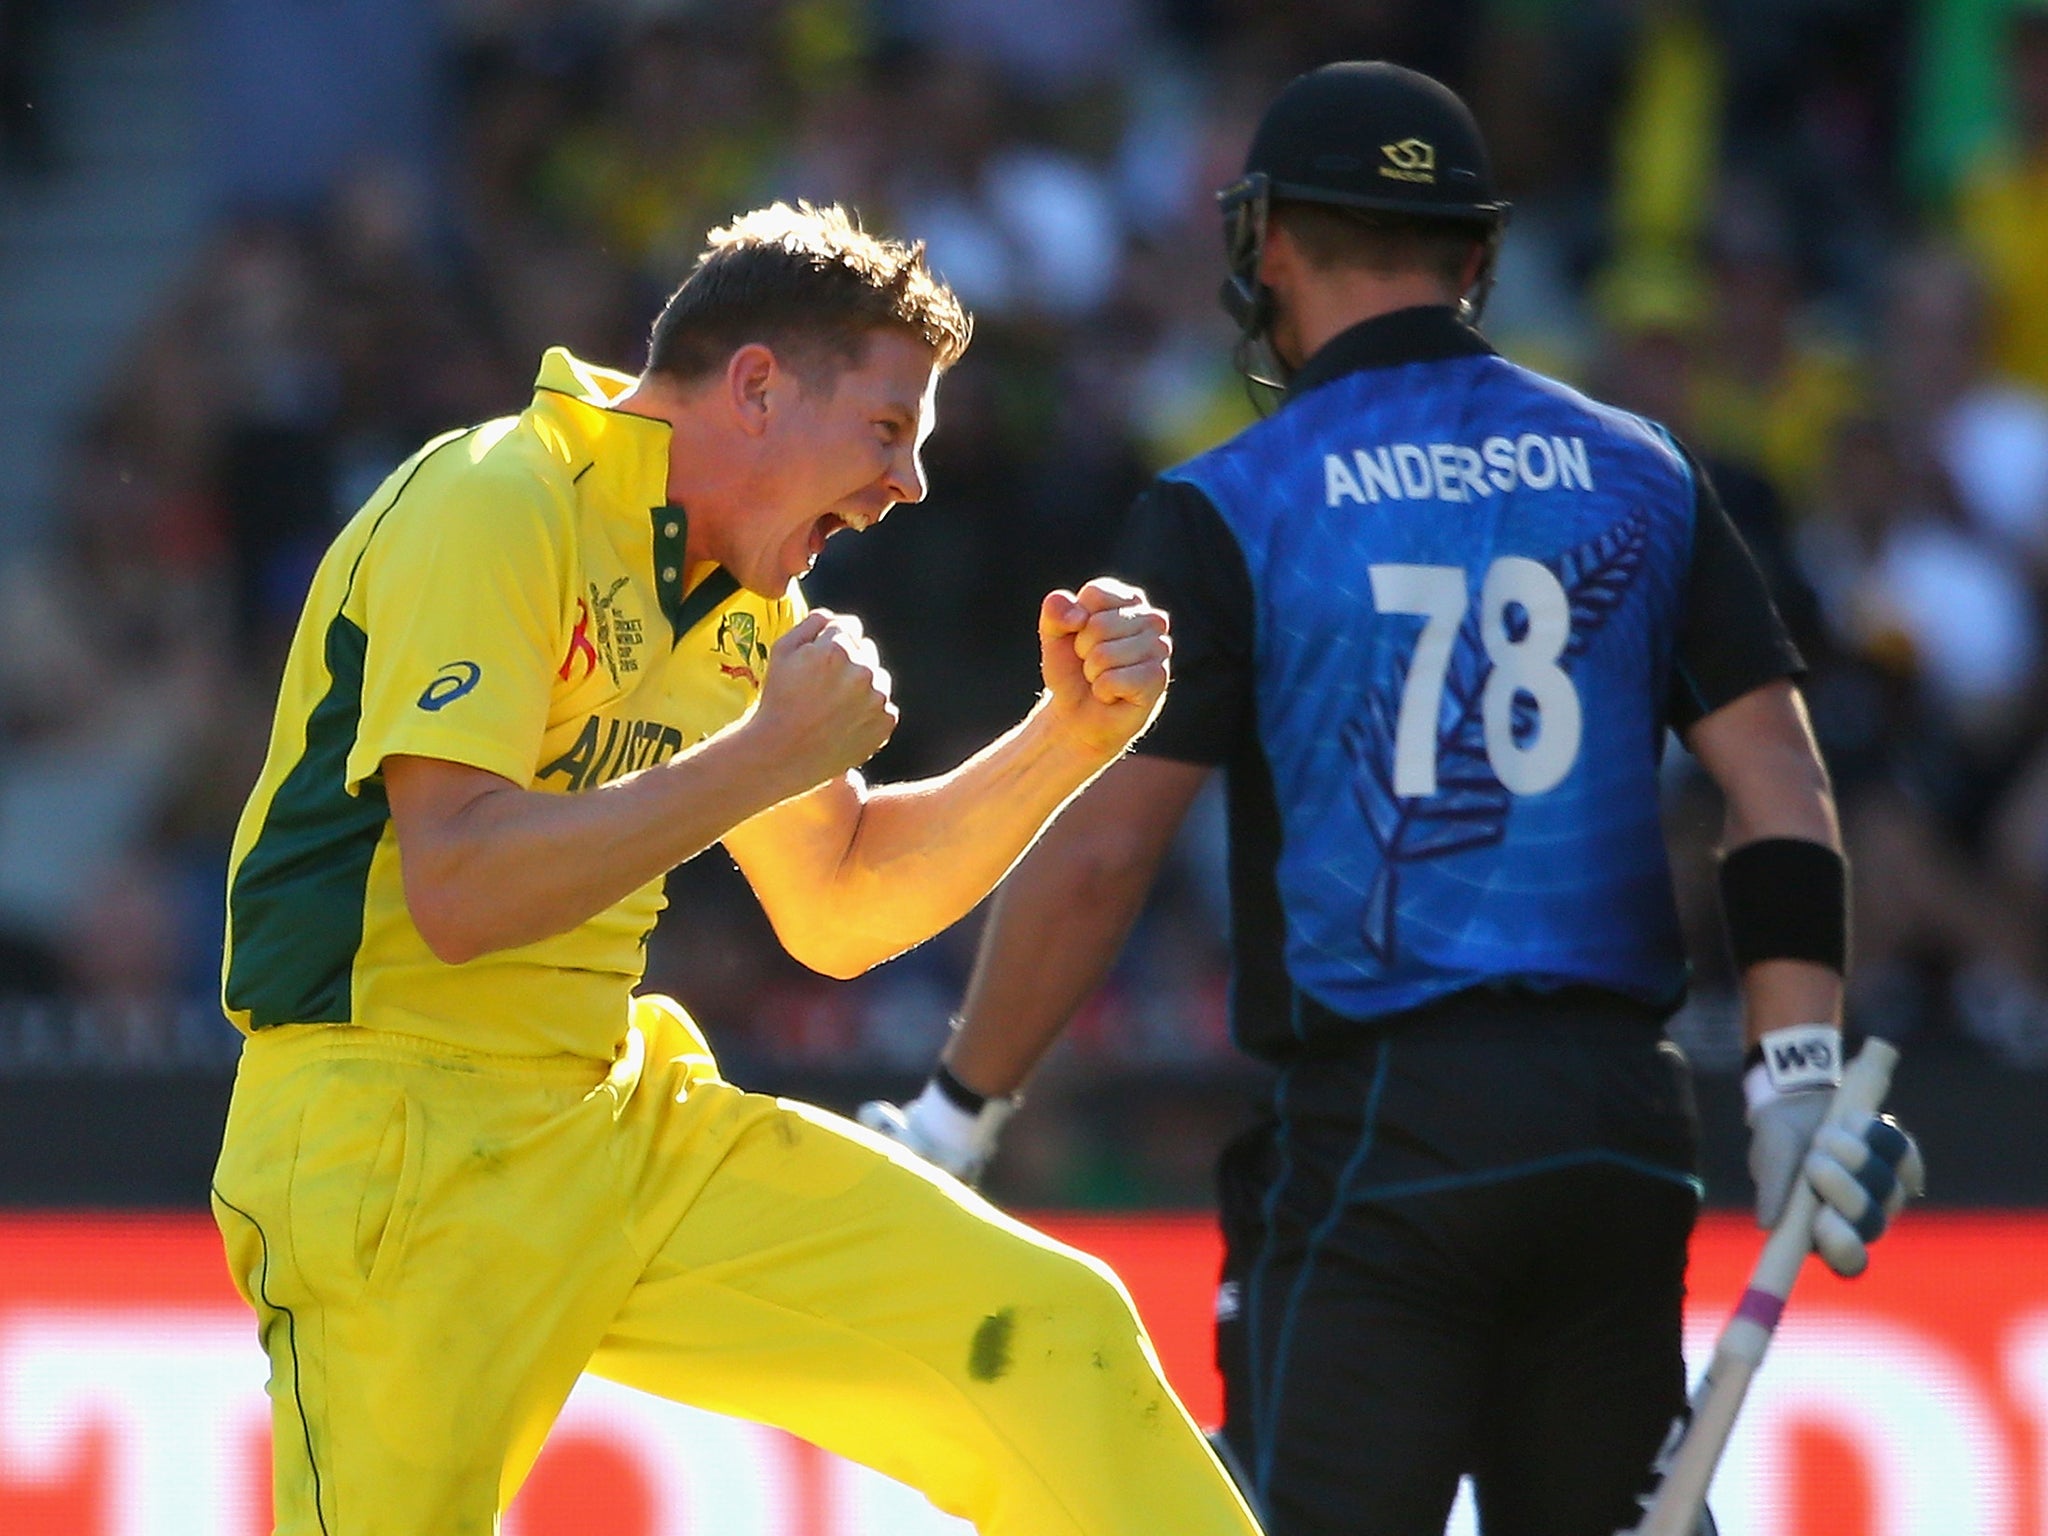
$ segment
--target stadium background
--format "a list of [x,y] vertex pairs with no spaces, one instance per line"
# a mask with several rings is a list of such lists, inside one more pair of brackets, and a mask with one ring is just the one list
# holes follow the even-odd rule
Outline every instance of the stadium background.
[[[271,688],[311,562],[340,519],[423,437],[522,405],[543,345],[637,368],[644,326],[712,223],[772,196],[848,201],[878,230],[919,236],[980,317],[976,345],[943,390],[929,502],[829,551],[810,594],[864,615],[895,672],[905,721],[875,769],[893,778],[945,767],[1030,699],[1036,596],[1097,567],[1144,476],[1249,419],[1213,298],[1221,253],[1210,191],[1230,178],[1261,103],[1292,72],[1336,56],[1390,56],[1447,78],[1474,102],[1516,210],[1487,328],[1508,353],[1670,422],[1704,452],[1814,665],[1809,687],[1859,876],[1853,1020],[1906,1050],[1896,1104],[1927,1145],[1934,1193],[1858,1286],[1805,1282],[1718,1500],[1731,1532],[2048,1534],[2048,926],[2048,4],[1973,0],[0,0],[0,1532],[146,1536],[259,1529],[260,1369],[211,1247],[202,1198],[236,1045],[214,1002],[225,846],[262,749]],[[1128,1263],[1184,1392],[1207,1405],[1208,1162],[1262,1088],[1223,1036],[1220,817],[1198,816],[1118,972],[1042,1077],[989,1184],[1006,1205],[1067,1215],[1077,1238]],[[649,979],[686,999],[738,1080],[838,1106],[912,1086],[939,1039],[973,946],[971,922],[854,985],[822,982],[783,959],[730,864],[714,852],[676,874]],[[772,1436],[662,1414],[595,1389],[578,1401],[514,1526],[518,1532],[731,1530],[814,1536],[944,1528],[906,1503]],[[1672,754],[1668,805],[1699,985],[1674,1028],[1700,1067],[1712,1222],[1694,1265],[1700,1326],[1712,1329],[1746,1262],[1735,1022],[1708,874],[1717,808],[1681,753]]]

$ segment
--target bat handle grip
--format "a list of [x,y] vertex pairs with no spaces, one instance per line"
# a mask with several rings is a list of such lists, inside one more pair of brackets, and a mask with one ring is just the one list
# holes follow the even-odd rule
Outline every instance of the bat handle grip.
[[[1715,1470],[1752,1377],[1767,1350],[1783,1306],[1812,1245],[1812,1227],[1820,1198],[1802,1172],[1755,1266],[1735,1314],[1722,1331],[1711,1363],[1692,1402],[1692,1420],[1637,1527],[1625,1536],[1693,1536]],[[1824,1124],[1849,1124],[1875,1112],[1887,1094],[1899,1052],[1887,1042],[1869,1038],[1847,1068],[1831,1099]]]
[[[1789,1295],[1804,1260],[1811,1249],[1812,1223],[1819,1210],[1819,1196],[1802,1171],[1795,1181],[1785,1209],[1769,1237],[1749,1280],[1748,1293],[1769,1295],[1782,1303]],[[1876,1112],[1888,1092],[1899,1052],[1888,1041],[1868,1039],[1848,1066],[1831,1099],[1824,1124],[1847,1125]],[[1764,1330],[1763,1343],[1768,1343],[1769,1331]]]

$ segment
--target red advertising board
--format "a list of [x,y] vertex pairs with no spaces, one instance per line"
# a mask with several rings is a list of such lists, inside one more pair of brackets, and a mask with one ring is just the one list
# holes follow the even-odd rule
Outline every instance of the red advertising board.
[[[1853,1283],[1808,1271],[1732,1440],[1713,1498],[1724,1529],[1766,1536],[2048,1536],[2048,1217],[1914,1213],[1883,1245],[1870,1275]],[[229,1288],[213,1231],[204,1218],[0,1216],[0,1532],[8,1536],[253,1536],[267,1530],[268,1420],[253,1326]],[[779,1435],[585,1380],[505,1525],[507,1536],[664,1536],[715,1530],[739,1536],[959,1536],[966,1531],[906,1489]],[[1198,1417],[1213,1422],[1220,1402],[1208,1348],[1217,1241],[1206,1219],[1163,1217],[1043,1217],[1047,1229],[1110,1260],[1128,1280],[1171,1376]],[[1716,1215],[1704,1223],[1694,1254],[1689,1356],[1701,1360],[1745,1277],[1759,1240],[1744,1220]],[[1470,1530],[1462,1507],[1451,1530]]]

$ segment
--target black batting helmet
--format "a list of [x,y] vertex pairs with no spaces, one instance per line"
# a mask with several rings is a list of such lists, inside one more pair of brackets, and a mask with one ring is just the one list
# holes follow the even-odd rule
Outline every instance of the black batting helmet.
[[1217,194],[1224,218],[1229,275],[1222,290],[1223,303],[1251,343],[1259,342],[1271,320],[1270,297],[1257,278],[1270,208],[1274,202],[1311,202],[1471,228],[1488,246],[1487,273],[1509,206],[1495,194],[1489,159],[1477,123],[1459,95],[1427,75],[1384,61],[1344,61],[1324,66],[1295,78],[1268,107],[1253,137],[1242,178]]

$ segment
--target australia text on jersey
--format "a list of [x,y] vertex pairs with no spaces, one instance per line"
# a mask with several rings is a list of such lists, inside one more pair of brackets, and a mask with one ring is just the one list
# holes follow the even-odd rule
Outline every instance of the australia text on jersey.
[[568,751],[539,770],[536,779],[541,783],[558,774],[565,776],[567,790],[573,793],[605,783],[679,752],[685,744],[680,730],[656,721],[611,719],[607,722],[592,714]]
[[1345,501],[1373,504],[1385,499],[1468,502],[1524,487],[1531,490],[1594,488],[1587,447],[1582,437],[1567,438],[1526,432],[1514,437],[1490,435],[1476,447],[1446,442],[1422,444],[1403,442],[1356,448],[1349,457],[1336,453],[1324,454],[1326,505],[1333,507]]

